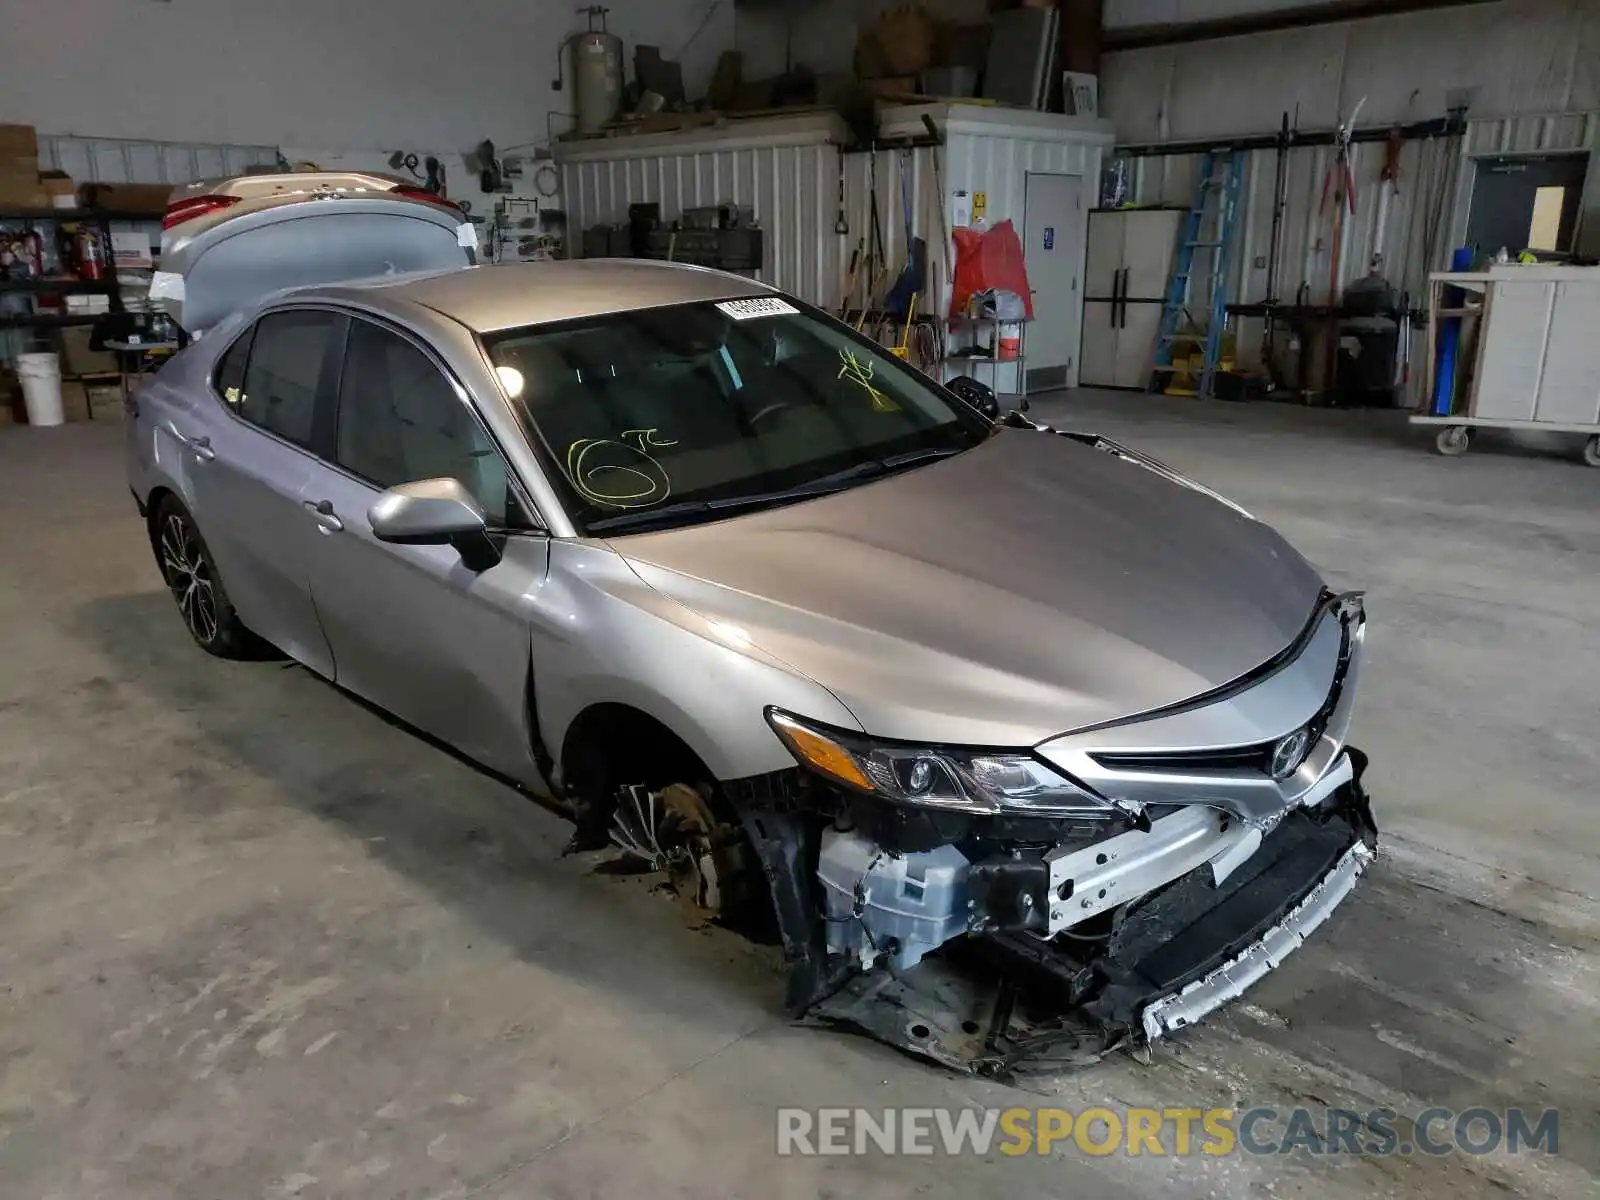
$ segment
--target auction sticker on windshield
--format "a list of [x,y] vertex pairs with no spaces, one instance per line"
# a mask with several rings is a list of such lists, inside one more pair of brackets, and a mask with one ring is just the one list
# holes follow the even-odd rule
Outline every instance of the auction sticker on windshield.
[[787,302],[776,298],[761,298],[717,303],[716,308],[734,320],[746,320],[767,317],[798,314],[798,310]]

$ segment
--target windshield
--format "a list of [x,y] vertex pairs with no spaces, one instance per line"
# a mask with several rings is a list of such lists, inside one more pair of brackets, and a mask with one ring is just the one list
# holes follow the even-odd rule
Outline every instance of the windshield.
[[830,318],[775,297],[637,310],[571,324],[509,330],[484,339],[503,386],[531,424],[577,527],[587,533],[615,533],[671,527],[839,490],[972,447],[993,432],[987,419],[881,349]]

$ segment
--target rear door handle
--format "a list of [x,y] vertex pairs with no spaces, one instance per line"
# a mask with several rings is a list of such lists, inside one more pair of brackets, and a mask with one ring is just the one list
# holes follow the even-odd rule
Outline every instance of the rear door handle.
[[305,501],[304,506],[313,516],[322,532],[327,533],[342,531],[344,527],[343,523],[336,513],[332,502],[328,500],[322,500],[317,502]]
[[212,461],[217,456],[211,446],[210,437],[203,435],[184,439],[197,458],[203,461]]

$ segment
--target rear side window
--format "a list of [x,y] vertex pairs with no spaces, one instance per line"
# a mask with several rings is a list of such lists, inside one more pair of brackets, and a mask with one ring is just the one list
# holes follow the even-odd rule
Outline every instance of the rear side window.
[[252,327],[234,341],[221,358],[214,377],[215,391],[237,412],[242,398],[245,373],[254,327]]
[[[332,313],[310,310],[295,310],[268,314],[258,322],[250,345],[241,391],[234,407],[239,416],[291,442],[308,447],[312,444],[318,384],[335,323]],[[240,342],[225,355],[218,376],[220,385]]]

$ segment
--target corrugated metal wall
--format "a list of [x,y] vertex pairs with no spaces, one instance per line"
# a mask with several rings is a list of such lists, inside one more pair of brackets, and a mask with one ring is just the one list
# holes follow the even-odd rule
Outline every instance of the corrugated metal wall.
[[[1104,130],[1073,135],[1056,130],[1006,126],[991,116],[967,118],[951,115],[945,123],[946,140],[936,173],[933,147],[841,155],[827,140],[840,132],[826,119],[773,136],[785,144],[762,144],[762,138],[731,133],[729,149],[686,133],[675,148],[646,149],[616,138],[614,146],[587,147],[561,169],[572,246],[581,247],[581,231],[595,225],[624,222],[630,203],[660,202],[664,219],[675,219],[686,208],[726,203],[752,205],[766,234],[764,265],[757,277],[823,308],[840,308],[852,253],[869,237],[874,187],[888,273],[876,290],[880,295],[906,262],[908,206],[911,236],[928,242],[928,294],[938,297],[938,312],[948,310],[949,280],[939,242],[951,225],[954,191],[985,192],[989,225],[1011,218],[1022,233],[1027,173],[1083,175],[1088,198],[1096,192]],[[944,116],[943,106],[901,111],[882,128],[885,137],[923,133],[922,112]],[[842,170],[847,235],[836,233]],[[1083,225],[1069,235],[1084,239]],[[941,171],[945,197],[938,194]]]
[[[837,293],[839,277],[832,225],[837,202],[838,158],[832,147],[820,143],[808,145],[760,146],[566,164],[562,173],[572,242],[578,246],[580,231],[595,225],[626,222],[629,204],[659,202],[664,219],[676,219],[685,209],[727,203],[752,207],[765,232],[764,265],[757,277],[815,303],[826,304]],[[829,236],[824,240],[816,235],[825,212]]]
[[1585,111],[1600,107],[1600,5],[1593,0],[1507,0],[1107,54],[1101,68],[1101,111],[1115,123],[1119,140],[1128,143],[1232,137],[1274,132],[1284,112],[1303,129],[1332,129],[1362,101],[1361,126],[1385,126],[1442,116],[1454,104],[1466,103],[1472,114],[1490,117]]
[[[595,225],[626,222],[629,204],[656,202],[665,220],[677,219],[685,209],[726,203],[751,206],[765,234],[764,265],[755,277],[825,308],[839,308],[852,248],[869,234],[874,176],[879,220],[887,261],[896,272],[906,257],[905,194],[910,196],[912,235],[937,243],[938,213],[929,148],[841,156],[828,141],[832,127],[822,123],[797,144],[744,144],[721,150],[704,140],[687,140],[681,151],[641,156],[619,143],[616,158],[564,163],[561,179],[573,247],[581,247],[581,231]],[[841,170],[844,182],[847,236],[836,234]]]
[[[1377,241],[1385,147],[1381,142],[1355,146],[1356,214],[1345,218],[1337,290],[1367,273],[1375,253],[1381,249],[1383,273],[1397,289],[1421,296],[1429,271],[1447,268],[1451,249],[1464,234],[1473,172],[1472,155],[1587,150],[1600,119],[1600,112],[1469,121],[1464,137],[1409,141],[1401,149],[1397,186],[1389,190],[1380,248]],[[1289,151],[1286,203],[1281,226],[1277,299],[1293,302],[1304,286],[1310,302],[1324,302],[1331,291],[1332,212],[1322,201],[1323,182],[1334,155],[1333,147],[1305,147]],[[1272,232],[1275,150],[1248,152],[1237,229],[1240,240],[1228,289],[1235,302],[1265,301]],[[1200,161],[1199,155],[1132,158],[1131,197],[1136,204],[1190,205]],[[1191,296],[1191,307],[1205,308],[1208,296]]]
[[66,171],[76,182],[185,183],[237,174],[252,166],[273,164],[278,159],[276,146],[244,146],[47,136],[38,139],[41,169]]

